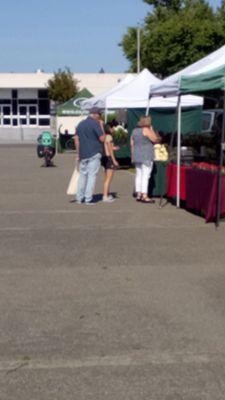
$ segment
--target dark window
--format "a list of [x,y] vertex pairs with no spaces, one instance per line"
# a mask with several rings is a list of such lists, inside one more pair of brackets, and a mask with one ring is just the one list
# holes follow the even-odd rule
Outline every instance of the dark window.
[[10,115],[10,111],[11,111],[9,106],[3,106],[3,115]]
[[37,110],[35,106],[30,106],[29,109],[29,114],[32,115],[36,115],[37,114]]
[[24,106],[25,107],[21,106],[20,105],[19,110],[20,115],[26,115],[27,108]]
[[11,104],[11,100],[7,99],[1,99],[0,102],[0,104]]
[[49,100],[39,100],[39,115],[49,115],[50,113],[50,104]]
[[45,118],[41,119],[43,118],[39,119],[39,125],[42,126],[49,126],[50,124],[50,119]]
[[10,125],[11,124],[11,120],[8,118],[3,118],[3,125]]
[[18,100],[19,104],[25,104],[23,105],[28,104],[28,105],[31,104],[37,104],[38,100],[37,102],[37,99],[20,99]]
[[20,120],[20,124],[23,125],[27,125],[27,119],[25,118],[21,118]]
[[12,103],[12,111],[13,115],[17,115],[17,100],[13,100]]
[[17,119],[13,119],[13,126],[17,126],[18,124],[18,120]]
[[211,128],[213,119],[213,115],[210,113],[203,113],[202,128],[203,131],[209,131]]
[[44,89],[40,89],[42,90],[38,90],[38,98],[41,99],[48,99],[48,90]]
[[17,99],[18,95],[18,91],[16,90],[12,90],[12,97],[13,99]]
[[30,121],[30,125],[37,125],[37,119],[35,118],[31,118]]

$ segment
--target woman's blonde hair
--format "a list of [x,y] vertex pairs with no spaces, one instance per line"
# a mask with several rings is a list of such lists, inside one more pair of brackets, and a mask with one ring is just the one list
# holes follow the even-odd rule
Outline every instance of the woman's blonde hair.
[[145,117],[144,115],[143,117],[141,117],[138,123],[138,126],[141,127],[150,127],[151,125],[151,117],[149,116]]

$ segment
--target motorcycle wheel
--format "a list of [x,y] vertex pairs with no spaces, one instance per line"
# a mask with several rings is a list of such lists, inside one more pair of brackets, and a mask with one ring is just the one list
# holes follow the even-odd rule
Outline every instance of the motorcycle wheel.
[[45,167],[49,167],[51,163],[50,156],[48,153],[45,153],[44,157],[45,159]]

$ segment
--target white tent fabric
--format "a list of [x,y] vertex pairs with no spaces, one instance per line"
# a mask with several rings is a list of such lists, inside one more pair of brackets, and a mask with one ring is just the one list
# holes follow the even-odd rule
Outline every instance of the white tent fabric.
[[197,74],[206,73],[225,65],[225,44],[224,46],[198,61],[187,67],[175,74],[174,74],[160,82],[151,86],[151,96],[175,96],[179,94],[180,82],[182,76],[193,76]]
[[[94,106],[98,106],[100,108],[109,109],[132,108],[175,108],[177,105],[177,97],[168,99],[161,97],[151,99],[149,104],[149,92],[152,85],[160,82],[161,81],[146,69],[129,81],[122,80],[120,86],[113,89],[109,92],[105,93],[101,96],[91,98],[82,102],[82,107],[85,109],[89,109]],[[181,103],[181,107],[194,107],[203,105],[203,99],[198,96],[184,95],[186,96],[182,96]]]
[[[172,96],[174,97],[167,97],[169,98],[161,97],[153,97],[150,99],[149,108],[176,108],[178,100],[177,96]],[[181,107],[194,107],[203,106],[203,102],[204,102],[203,98],[199,96],[188,95],[185,95],[181,96]]]
[[124,86],[128,84],[135,79],[136,76],[133,74],[128,74],[125,78],[120,81],[116,86],[109,90],[105,92],[104,92],[100,95],[92,97],[84,101],[83,100],[82,107],[83,109],[87,109],[87,110],[93,107],[105,108],[105,99],[116,91],[120,89]]
[[149,69],[145,69],[138,75],[137,75],[135,79],[118,90],[117,90],[111,95],[106,98],[105,106],[107,109],[114,108],[147,108],[148,103],[150,86],[155,83],[160,82],[160,80],[147,70]]

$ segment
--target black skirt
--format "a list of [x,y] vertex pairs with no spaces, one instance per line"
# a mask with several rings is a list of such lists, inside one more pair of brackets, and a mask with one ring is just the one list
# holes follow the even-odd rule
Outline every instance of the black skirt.
[[106,169],[104,170],[112,169],[110,170],[115,170],[116,168],[114,164],[113,163],[111,156],[103,156],[101,160],[101,165]]

